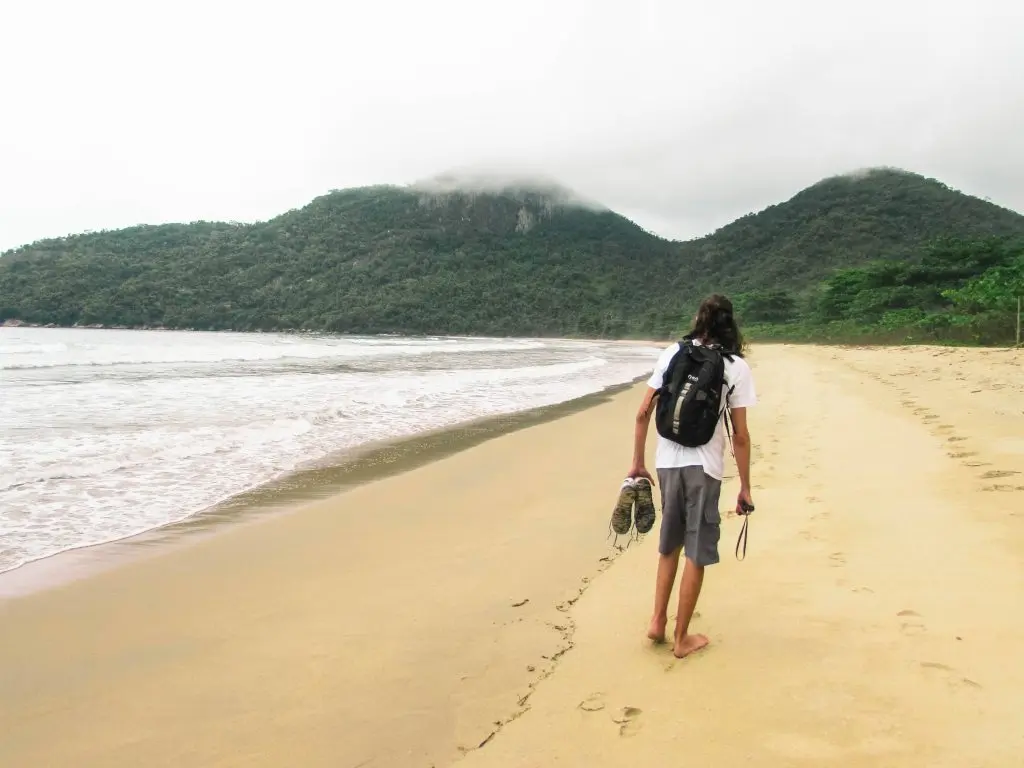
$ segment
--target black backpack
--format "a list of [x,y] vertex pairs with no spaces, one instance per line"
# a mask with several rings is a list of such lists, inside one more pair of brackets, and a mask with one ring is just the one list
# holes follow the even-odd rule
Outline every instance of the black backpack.
[[663,437],[684,446],[695,447],[707,444],[713,437],[719,420],[725,412],[722,402],[722,395],[725,382],[725,359],[732,357],[717,345],[696,345],[688,338],[679,343],[679,349],[671,361],[665,373],[662,386],[658,391],[655,422],[658,433]]

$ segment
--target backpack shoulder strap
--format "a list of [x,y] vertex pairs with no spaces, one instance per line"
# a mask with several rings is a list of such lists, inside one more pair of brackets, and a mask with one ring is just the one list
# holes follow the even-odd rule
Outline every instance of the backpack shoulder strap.
[[688,339],[678,342],[678,349],[671,361],[665,374],[663,381],[663,388],[673,394],[678,392],[687,368],[684,364],[684,356],[688,356],[692,346]]
[[735,384],[727,387],[723,400],[722,411],[722,417],[724,421],[727,436],[731,455],[735,458],[735,451],[732,437],[731,418],[729,403],[730,398],[735,388]]
[[723,418],[731,455],[735,458],[735,451],[732,437],[731,418],[729,411],[728,399],[732,391],[731,387],[726,394],[725,401],[722,412],[722,418]]

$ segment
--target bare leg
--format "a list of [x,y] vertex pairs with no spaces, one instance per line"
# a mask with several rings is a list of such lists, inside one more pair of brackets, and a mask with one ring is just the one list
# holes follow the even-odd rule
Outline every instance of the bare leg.
[[680,587],[678,608],[674,638],[674,646],[673,653],[678,658],[682,658],[706,646],[709,641],[706,636],[699,634],[689,634],[688,629],[702,586],[704,571],[704,567],[696,565],[692,560],[686,557]]
[[676,549],[673,553],[666,555],[659,555],[654,608],[654,612],[648,632],[648,638],[659,643],[665,641],[668,605],[676,576],[680,553],[680,549]]

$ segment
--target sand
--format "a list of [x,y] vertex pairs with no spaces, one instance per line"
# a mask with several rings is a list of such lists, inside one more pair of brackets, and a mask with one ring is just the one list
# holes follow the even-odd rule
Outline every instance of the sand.
[[574,647],[530,701],[530,711],[465,761],[466,767],[499,766],[688,764],[718,766],[1020,766],[1024,752],[1024,614],[1024,357],[1020,352],[920,348],[846,350],[778,347],[757,349],[751,359],[761,392],[761,405],[750,414],[755,445],[755,511],[747,559],[738,563],[730,550],[740,525],[735,517],[723,525],[723,562],[707,574],[695,629],[709,634],[713,645],[697,656],[676,662],[667,648],[650,648],[641,635],[649,616],[655,541],[627,553],[590,588],[574,608]]
[[24,598],[0,602],[0,766],[126,766],[260,766],[445,765],[491,736],[566,648],[570,620],[563,609],[609,561],[608,520],[616,491],[630,459],[634,397],[628,392],[600,406],[533,426],[283,515],[269,517]]
[[[0,766],[154,766],[504,766],[680,764],[778,766],[1012,766],[1024,755],[1024,613],[1024,353],[991,350],[857,349],[763,346],[750,356],[762,401],[750,418],[754,442],[755,512],[746,561],[732,557],[739,520],[730,516],[723,525],[722,563],[709,569],[694,628],[711,636],[710,648],[681,662],[644,639],[652,598],[657,537],[650,536],[619,553],[606,538],[609,511],[630,453],[629,437],[640,386],[585,411],[525,429],[303,508],[124,564],[55,589],[0,604]],[[735,495],[735,478],[727,479],[722,507]]]

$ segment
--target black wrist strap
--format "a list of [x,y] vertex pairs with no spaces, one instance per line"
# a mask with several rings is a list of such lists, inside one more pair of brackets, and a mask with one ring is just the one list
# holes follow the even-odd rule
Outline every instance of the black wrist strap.
[[[748,532],[749,514],[745,514],[739,536],[736,544],[735,555],[737,560],[744,560],[746,555]],[[743,557],[740,557],[740,549],[742,543],[742,547]]]

